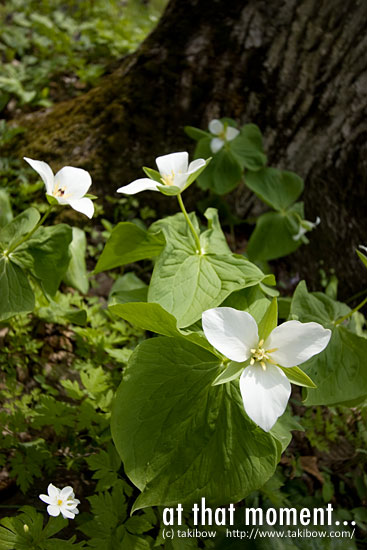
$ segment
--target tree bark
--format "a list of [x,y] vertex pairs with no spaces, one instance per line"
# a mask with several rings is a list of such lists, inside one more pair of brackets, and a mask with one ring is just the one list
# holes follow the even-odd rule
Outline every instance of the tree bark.
[[345,295],[361,290],[366,279],[364,270],[357,260],[354,250],[359,244],[367,245],[366,182],[367,149],[366,145],[367,63],[367,2],[354,0],[208,0],[171,0],[157,27],[135,53],[123,59],[117,68],[94,89],[84,95],[41,112],[26,116],[20,122],[29,129],[17,148],[20,154],[48,161],[56,168],[66,164],[84,167],[92,173],[95,188],[113,193],[116,188],[142,176],[141,166],[154,166],[154,157],[193,146],[182,130],[185,124],[206,127],[210,119],[228,115],[240,123],[255,122],[263,132],[270,165],[295,171],[305,179],[305,209],[307,219],[314,220],[319,214],[322,224],[311,234],[311,244],[291,257],[292,268],[313,285],[317,285],[320,261],[325,269],[335,268]]

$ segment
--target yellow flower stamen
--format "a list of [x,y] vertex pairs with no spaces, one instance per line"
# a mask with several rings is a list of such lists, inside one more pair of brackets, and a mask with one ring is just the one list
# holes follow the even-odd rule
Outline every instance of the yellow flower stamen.
[[60,499],[57,500],[57,505],[60,506],[63,504],[63,501]]
[[164,174],[161,179],[164,185],[172,186],[174,185],[174,181],[175,175],[174,171],[172,169],[171,174]]
[[275,366],[276,362],[268,355],[273,352],[274,352],[279,348],[274,348],[266,350],[263,347],[264,343],[264,339],[261,339],[258,344],[257,348],[253,348],[250,350],[252,355],[250,362],[251,366],[258,362],[264,371],[266,370],[266,363],[274,364]]

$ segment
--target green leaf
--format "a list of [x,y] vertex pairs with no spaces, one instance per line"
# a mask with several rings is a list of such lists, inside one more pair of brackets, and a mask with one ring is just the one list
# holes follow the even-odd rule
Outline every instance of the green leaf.
[[29,270],[39,280],[44,291],[51,296],[54,296],[65,274],[70,260],[69,251],[69,245],[72,239],[72,230],[67,224],[59,224],[55,226],[45,227],[39,227],[32,237],[27,241],[16,249],[12,254],[12,259],[19,265]]
[[157,186],[158,190],[165,195],[170,196],[176,196],[180,194],[181,193],[181,189],[179,187],[175,186],[164,185],[161,185]]
[[250,313],[255,319],[258,325],[265,314],[270,304],[269,300],[260,289],[260,284],[255,286],[243,289],[234,292],[220,305],[226,307],[230,307]]
[[160,173],[156,170],[147,167],[143,167],[143,170],[148,177],[154,181],[155,181],[160,184],[162,184],[162,177]]
[[[273,474],[279,455],[279,443],[249,420],[244,411],[238,384],[231,383],[213,387],[212,382],[217,375],[220,360],[206,350],[179,338],[158,337],[143,342],[134,352],[116,396],[112,418],[112,431],[115,444],[124,463],[125,470],[130,479],[142,492],[134,506],[134,510],[148,506],[198,502],[204,496],[208,505],[223,504],[239,501],[251,491],[261,486]],[[218,485],[218,471],[222,482]]]
[[13,217],[12,209],[10,203],[9,197],[7,193],[4,189],[0,189],[0,228],[4,227],[12,221]]
[[298,199],[302,192],[304,187],[303,180],[293,172],[283,171],[274,168],[266,167],[254,172],[250,171],[246,173],[245,183],[260,199],[273,208],[281,212],[285,210]]
[[[200,175],[197,181],[200,188],[205,189],[209,189],[215,193],[221,195],[225,194],[233,190],[240,182],[242,178],[243,172],[242,168],[236,157],[231,151],[227,145],[222,148],[217,154],[216,153],[207,167]],[[210,144],[211,138],[199,141],[195,153],[195,158],[207,158],[211,155]]]
[[50,205],[55,206],[59,204],[57,198],[52,195],[46,193],[46,199]]
[[358,256],[362,262],[365,267],[367,268],[367,256],[358,250],[356,250],[356,252]]
[[198,141],[204,138],[210,138],[211,134],[210,133],[194,127],[190,126],[185,126],[184,129],[185,133],[191,138],[197,141]]
[[305,401],[306,405],[334,405],[357,400],[367,396],[367,339],[356,334],[351,331],[352,321],[346,321],[344,326],[334,322],[351,310],[346,305],[336,301],[322,293],[308,293],[305,283],[301,281],[294,294],[291,307],[291,317],[296,318],[302,322],[317,321],[325,327],[332,330],[331,340],[324,351],[301,365],[316,384],[317,388],[307,390],[307,396]]
[[259,128],[254,124],[247,124],[242,127],[238,136],[233,140],[229,142],[229,148],[242,167],[252,171],[260,170],[267,163],[267,158],[263,151],[262,136]]
[[153,258],[160,254],[164,246],[165,241],[161,234],[147,231],[130,222],[120,222],[113,230],[98,261],[94,272],[97,273],[140,260],[149,258]]
[[29,312],[33,310],[35,304],[34,295],[26,276],[20,267],[5,257],[0,257],[0,320],[4,320],[18,313]]
[[176,336],[188,339],[198,345],[212,351],[212,347],[202,333],[187,331],[182,331],[177,328],[177,322],[174,316],[170,314],[158,303],[141,303],[135,302],[133,303],[116,304],[109,306],[109,310],[113,313],[121,317],[135,326],[159,334],[167,336]]
[[286,368],[278,365],[280,369],[282,369],[290,381],[290,382],[300,386],[311,388],[316,388],[315,384],[307,374],[303,372],[298,366]]
[[259,334],[259,338],[265,341],[268,337],[272,331],[277,325],[278,317],[277,303],[277,299],[273,298],[266,312],[260,322],[258,328]]
[[248,362],[242,363],[232,362],[231,360],[226,366],[222,372],[216,377],[212,383],[213,386],[223,384],[234,380],[239,377],[243,369],[247,366]]
[[85,232],[77,227],[72,227],[72,240],[69,246],[70,257],[71,256],[67,271],[64,277],[64,282],[68,285],[78,290],[83,294],[87,294],[89,287],[89,282],[87,272],[85,256],[86,256],[86,248],[87,244],[86,239]]
[[292,430],[304,431],[303,427],[298,421],[298,417],[293,416],[290,410],[290,407],[288,406],[282,416],[278,419],[276,423],[270,431],[270,433],[280,441],[282,446],[282,452],[286,449],[291,441],[292,437]]
[[258,218],[255,229],[252,234],[248,243],[247,253],[251,261],[267,261],[285,256],[293,252],[302,244],[301,241],[294,240],[289,228],[288,219],[287,219],[290,214],[277,212],[267,212]]
[[109,306],[118,303],[141,302],[146,302],[147,298],[148,286],[136,276],[132,271],[123,275],[116,280],[111,289],[109,296]]
[[7,225],[0,230],[0,242],[3,246],[4,249],[12,247],[15,244],[24,236],[30,232],[36,225],[40,218],[39,211],[32,207],[26,210],[17,216]]

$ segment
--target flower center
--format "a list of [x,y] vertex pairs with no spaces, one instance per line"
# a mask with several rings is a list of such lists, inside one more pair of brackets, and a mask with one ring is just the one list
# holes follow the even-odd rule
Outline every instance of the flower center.
[[63,504],[63,501],[60,499],[57,500],[57,505],[60,506]]
[[269,354],[277,350],[277,348],[267,350],[263,349],[264,341],[262,338],[258,344],[257,348],[253,348],[250,350],[252,355],[250,361],[250,365],[254,365],[256,363],[260,363],[260,365],[265,372],[266,369],[266,361],[272,364],[276,364],[274,360],[269,357]]
[[174,185],[174,181],[175,175],[174,171],[172,170],[171,174],[164,174],[161,179],[164,184],[165,185],[172,186]]
[[56,197],[63,197],[65,194],[65,187],[61,187],[57,188],[57,186],[54,190],[53,195]]

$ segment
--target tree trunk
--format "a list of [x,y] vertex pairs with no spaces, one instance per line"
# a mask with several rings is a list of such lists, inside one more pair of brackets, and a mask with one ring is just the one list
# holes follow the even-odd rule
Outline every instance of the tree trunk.
[[367,244],[367,220],[365,206],[367,150],[365,109],[367,101],[367,2],[352,0],[218,0],[171,0],[157,27],[135,53],[123,59],[115,71],[103,79],[99,86],[84,95],[41,112],[26,116],[19,122],[29,129],[19,146],[18,153],[50,162],[56,168],[66,164],[83,166],[92,173],[95,192],[102,188],[110,192],[142,175],[141,166],[154,166],[154,158],[159,155],[193,147],[183,131],[184,124],[206,127],[209,119],[228,115],[241,123],[255,122],[263,132],[270,165],[293,170],[305,179],[306,187],[304,196],[306,217],[311,220],[321,216],[321,225],[311,234],[311,244],[291,257],[292,264],[311,284],[317,284],[320,261],[324,260],[324,269],[335,268],[345,294],[360,290],[366,274],[353,251],[360,244]]

